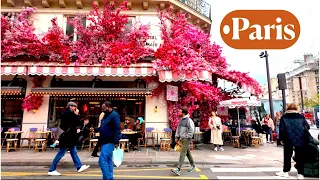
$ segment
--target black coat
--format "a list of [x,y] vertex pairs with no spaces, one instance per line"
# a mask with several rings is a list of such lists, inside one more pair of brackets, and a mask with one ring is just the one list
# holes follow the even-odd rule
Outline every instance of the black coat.
[[[307,143],[309,144],[305,147],[303,157],[304,155],[303,161],[304,159],[304,176],[309,177],[319,177],[319,151],[318,144],[319,146],[319,141],[315,139],[312,140],[314,141]],[[295,157],[293,157],[293,160],[295,160]]]
[[305,128],[310,129],[310,127],[307,122],[303,115],[302,115],[297,112],[291,111],[293,112],[288,112],[282,116],[280,120],[279,131],[279,139],[284,142],[284,144],[291,146],[304,146],[304,145],[309,142],[305,142]]
[[77,129],[80,129],[80,123],[79,116],[77,115],[69,109],[68,109],[63,112],[61,121],[60,128],[64,131],[59,138],[59,146],[63,148],[72,148],[78,144],[78,138],[79,136],[77,132]]

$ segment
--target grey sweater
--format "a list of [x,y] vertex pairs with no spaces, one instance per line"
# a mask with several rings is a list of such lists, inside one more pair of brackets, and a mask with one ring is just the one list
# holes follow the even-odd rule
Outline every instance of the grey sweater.
[[175,137],[177,138],[186,139],[191,139],[193,137],[195,129],[195,126],[193,120],[189,117],[191,116],[187,115],[180,119],[179,125],[178,125]]

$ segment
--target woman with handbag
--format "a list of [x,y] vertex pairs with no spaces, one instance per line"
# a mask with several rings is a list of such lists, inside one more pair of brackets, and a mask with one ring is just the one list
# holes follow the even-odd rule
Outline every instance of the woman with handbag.
[[209,123],[208,123],[211,130],[211,140],[210,142],[215,145],[214,151],[224,151],[224,149],[222,147],[223,143],[222,136],[222,124],[221,119],[217,116],[215,111],[211,111],[212,115],[209,119]]
[[77,154],[77,149],[76,149],[78,142],[78,135],[80,132],[80,122],[78,114],[77,106],[78,105],[73,102],[69,102],[67,106],[67,108],[63,113],[60,127],[63,131],[59,138],[59,150],[53,161],[48,173],[48,175],[53,176],[58,176],[62,175],[58,172],[56,170],[57,165],[63,156],[64,156],[68,149],[70,150],[70,154],[77,169],[79,173],[89,168],[91,166],[86,165],[82,165],[82,164]]
[[304,116],[298,112],[298,106],[293,103],[287,105],[287,109],[286,113],[282,116],[280,120],[279,131],[279,137],[280,143],[284,146],[283,151],[284,149],[283,171],[275,174],[278,176],[285,177],[289,177],[288,173],[291,169],[291,160],[294,150],[295,154],[296,168],[298,172],[297,179],[304,179],[304,157],[306,146],[309,142],[310,133],[309,132],[310,127],[307,122]]

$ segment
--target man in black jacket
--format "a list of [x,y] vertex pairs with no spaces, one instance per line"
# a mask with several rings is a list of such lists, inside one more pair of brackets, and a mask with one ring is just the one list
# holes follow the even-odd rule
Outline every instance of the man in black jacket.
[[100,135],[99,139],[102,145],[102,146],[99,159],[99,165],[102,172],[103,178],[103,180],[112,180],[113,178],[113,152],[114,148],[119,146],[119,142],[121,138],[120,125],[120,118],[119,114],[115,111],[113,109],[110,101],[107,101],[102,104],[102,111],[104,112],[104,116],[102,120],[101,119],[101,123],[100,127],[95,129],[95,131],[100,133]]
[[54,176],[58,176],[62,175],[60,173],[56,171],[56,167],[59,162],[63,156],[64,156],[68,149],[70,150],[70,153],[78,172],[81,172],[89,168],[91,166],[86,165],[82,165],[82,164],[77,154],[77,150],[76,147],[78,143],[78,133],[80,133],[80,124],[78,112],[76,108],[77,108],[77,104],[73,102],[69,102],[67,106],[67,109],[63,112],[60,127],[64,132],[60,135],[59,139],[59,143],[60,147],[58,152],[53,161],[48,173],[48,175]]

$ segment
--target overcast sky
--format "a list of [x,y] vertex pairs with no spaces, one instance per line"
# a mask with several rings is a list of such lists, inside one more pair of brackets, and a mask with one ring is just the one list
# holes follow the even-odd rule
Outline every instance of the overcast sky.
[[212,21],[211,33],[212,35],[212,40],[223,47],[223,55],[227,57],[227,62],[232,66],[229,68],[245,72],[249,72],[252,77],[256,79],[262,84],[266,84],[266,75],[265,60],[259,58],[259,53],[264,50],[238,50],[228,47],[223,41],[220,35],[220,24],[224,16],[233,10],[248,9],[280,9],[287,10],[294,14],[299,19],[301,30],[300,36],[295,45],[285,50],[276,50],[268,51],[269,55],[269,61],[271,77],[275,77],[279,73],[285,72],[291,68],[291,61],[299,59],[303,59],[303,53],[311,53],[318,54],[320,50],[320,1],[316,0],[300,1],[302,0],[222,0],[207,0],[205,1],[211,4],[212,14],[211,13]]

